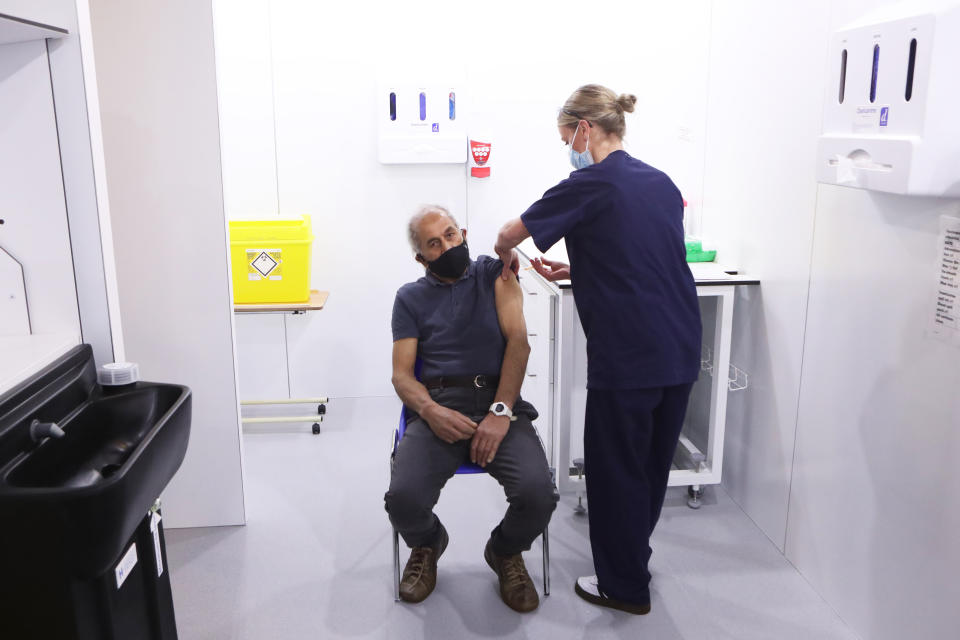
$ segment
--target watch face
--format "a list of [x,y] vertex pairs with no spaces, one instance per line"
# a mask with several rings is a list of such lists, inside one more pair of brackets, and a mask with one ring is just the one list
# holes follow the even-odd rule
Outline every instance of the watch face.
[[494,409],[496,413],[500,413],[504,412],[506,406],[502,403],[497,403]]

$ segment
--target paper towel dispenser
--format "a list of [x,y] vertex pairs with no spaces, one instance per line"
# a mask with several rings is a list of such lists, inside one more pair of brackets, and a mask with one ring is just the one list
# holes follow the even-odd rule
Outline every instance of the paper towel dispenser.
[[818,182],[900,194],[960,197],[960,118],[957,114],[960,85],[956,79],[956,64],[960,57],[960,3],[941,1],[903,3],[886,7],[837,32],[831,40],[828,78],[823,117],[823,131],[818,143]]

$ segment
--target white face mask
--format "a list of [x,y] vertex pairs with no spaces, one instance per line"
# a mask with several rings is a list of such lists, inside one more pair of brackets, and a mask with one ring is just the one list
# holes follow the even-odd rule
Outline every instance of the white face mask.
[[579,170],[595,163],[589,150],[589,140],[587,140],[587,146],[583,152],[576,152],[573,146],[578,132],[579,132],[579,127],[578,125],[574,135],[570,143],[569,154],[570,161],[573,167]]

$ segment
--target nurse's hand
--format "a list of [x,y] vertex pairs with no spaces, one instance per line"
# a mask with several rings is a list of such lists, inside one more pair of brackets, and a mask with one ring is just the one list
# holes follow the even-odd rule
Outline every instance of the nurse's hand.
[[424,410],[422,415],[436,436],[448,444],[473,437],[478,425],[465,415],[457,411],[442,406],[437,403]]
[[470,453],[472,462],[483,467],[493,461],[498,449],[510,426],[510,418],[506,416],[497,416],[489,412],[477,428],[474,435]]
[[519,270],[519,257],[515,249],[504,250],[495,246],[495,250],[504,265],[501,276],[505,281],[512,275],[516,275]]
[[545,258],[534,258],[531,262],[534,269],[542,276],[549,281],[565,280],[570,278],[570,268],[568,264],[558,261],[552,261]]

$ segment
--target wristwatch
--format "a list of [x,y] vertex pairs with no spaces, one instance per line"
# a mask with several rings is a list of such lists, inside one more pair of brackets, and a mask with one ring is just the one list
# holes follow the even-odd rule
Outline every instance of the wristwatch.
[[489,407],[489,412],[494,414],[496,416],[504,416],[509,417],[511,421],[515,419],[511,410],[505,403],[501,402],[495,402]]

